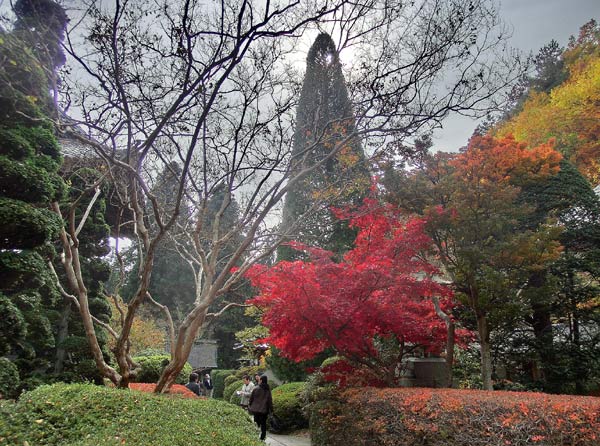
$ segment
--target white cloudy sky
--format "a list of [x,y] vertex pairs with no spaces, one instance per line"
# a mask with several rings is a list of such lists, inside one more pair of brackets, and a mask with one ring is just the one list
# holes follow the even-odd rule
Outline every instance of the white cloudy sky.
[[[532,52],[536,53],[540,48],[554,38],[562,47],[567,44],[570,35],[577,35],[580,26],[593,18],[600,21],[600,0],[502,0],[500,11],[501,16],[513,30],[512,45],[526,53]],[[434,141],[434,148],[438,150],[453,151],[465,145],[476,125],[471,119],[454,116],[447,119],[443,129],[436,131]]]

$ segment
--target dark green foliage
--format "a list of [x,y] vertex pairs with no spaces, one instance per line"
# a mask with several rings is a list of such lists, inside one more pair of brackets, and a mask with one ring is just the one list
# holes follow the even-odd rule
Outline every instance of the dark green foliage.
[[7,296],[0,293],[0,313],[2,317],[0,321],[0,332],[2,335],[0,338],[0,355],[10,354],[13,349],[11,345],[15,341],[19,342],[23,340],[27,333],[25,320],[22,313]]
[[211,376],[213,383],[213,398],[222,398],[224,389],[225,388],[224,381],[226,377],[231,375],[235,373],[235,370],[226,370],[219,369],[211,371]]
[[[342,150],[296,184],[286,195],[284,206],[282,227],[288,229],[313,206],[317,204],[317,211],[306,217],[290,238],[305,243],[322,247],[340,253],[348,250],[354,240],[355,234],[345,223],[336,219],[331,212],[330,206],[340,207],[355,204],[365,196],[370,186],[370,177],[360,140],[357,136],[345,141],[355,130],[355,120],[335,44],[328,34],[322,33],[316,39],[308,53],[306,71],[297,111],[297,119],[292,151],[291,170],[296,173],[325,159],[338,144],[343,144]],[[285,245],[278,250],[278,260],[291,260],[297,258],[298,254]]]
[[332,353],[328,352],[324,352],[311,360],[297,363],[282,356],[280,354],[276,347],[271,347],[271,355],[267,357],[267,363],[269,367],[279,379],[290,382],[307,380],[308,374],[307,370],[311,370],[320,365],[323,360]]
[[17,17],[15,25],[15,33],[28,44],[37,59],[44,68],[50,81],[54,78],[56,69],[63,65],[66,59],[61,46],[64,39],[64,34],[68,19],[66,12],[59,4],[52,0],[17,0],[14,5],[14,11]]
[[22,163],[9,159],[4,156],[0,156],[0,194],[8,198],[26,201],[28,197],[35,196],[44,201],[54,201],[60,196],[61,191],[56,189],[49,172],[43,167],[36,166],[34,160]]
[[279,419],[281,423],[281,431],[287,431],[308,427],[308,420],[303,411],[302,395],[306,388],[306,382],[291,382],[282,385],[273,390],[272,395],[273,399],[274,413]]
[[0,115],[3,119],[3,127],[8,128],[15,126],[21,127],[31,124],[27,117],[41,120],[45,117],[39,105],[46,102],[49,98],[48,93],[48,81],[42,66],[27,45],[15,35],[0,32],[0,93]]
[[[163,370],[169,363],[170,359],[170,355],[157,355],[155,356],[138,356],[133,358],[134,362],[138,363],[141,368],[136,377],[134,382],[147,383],[153,383],[158,381]],[[187,362],[176,379],[176,383],[181,384],[187,383],[189,376],[192,371],[192,367]]]
[[0,155],[8,157],[18,161],[32,157],[34,154],[34,149],[29,141],[25,136],[20,128],[7,128],[5,129],[0,129]]
[[17,392],[20,385],[20,381],[18,369],[15,364],[8,359],[0,356],[0,399],[5,398],[14,398],[17,396]]
[[37,208],[25,202],[4,198],[0,198],[0,228],[1,226],[0,249],[32,249],[44,244],[47,241],[57,236],[61,223],[60,219],[53,213],[50,210]]
[[254,426],[241,409],[218,400],[187,399],[174,396],[168,397],[133,391],[78,384],[74,385],[57,384],[52,386],[44,386],[22,396],[16,405],[0,404],[0,445],[22,445],[26,442],[31,445],[58,446],[118,446],[122,445],[149,446],[165,445],[178,446],[251,446],[260,444]]
[[223,392],[223,399],[226,401],[231,401],[232,396],[236,391],[240,390],[244,383],[243,380],[234,380],[234,381],[226,385],[226,386]]
[[[596,372],[600,350],[600,336],[597,329],[600,325],[600,307],[594,300],[599,290],[596,281],[589,279],[600,277],[600,203],[590,184],[572,164],[563,159],[560,172],[546,181],[531,184],[523,188],[521,195],[522,202],[535,206],[535,211],[522,226],[530,227],[539,224],[549,216],[556,219],[563,230],[559,239],[564,248],[561,257],[546,270],[536,272],[529,280],[522,294],[530,303],[530,313],[524,315],[524,320],[531,328],[532,337],[525,331],[510,336],[511,342],[500,350],[508,364],[510,380],[520,380],[528,386],[551,392],[568,393],[582,393],[592,390],[600,384],[600,374]],[[539,363],[539,372],[533,373],[529,368],[533,360]]]

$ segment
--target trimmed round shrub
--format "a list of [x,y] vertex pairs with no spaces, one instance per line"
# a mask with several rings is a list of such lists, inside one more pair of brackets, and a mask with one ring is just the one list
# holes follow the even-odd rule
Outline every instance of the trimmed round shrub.
[[213,383],[213,398],[223,398],[223,392],[225,387],[224,383],[224,379],[235,372],[235,370],[220,369],[222,370],[217,369],[212,371],[211,375]]
[[260,445],[254,426],[241,409],[224,402],[211,399],[188,399],[173,395],[167,396],[82,384],[57,384],[50,386],[43,386],[22,395],[17,403],[9,406],[4,403],[0,404],[0,445],[89,446],[120,446],[124,445],[141,446],[169,445],[174,446],[256,446]]
[[13,398],[17,396],[18,391],[20,384],[20,379],[18,369],[14,363],[8,359],[0,356],[0,398]]
[[308,420],[303,411],[303,404],[302,395],[306,388],[306,382],[293,382],[291,383],[283,384],[279,386],[272,391],[274,413],[279,419],[281,423],[281,431],[287,431],[308,427]]
[[223,394],[223,399],[226,401],[230,401],[232,396],[235,392],[235,391],[240,390],[243,385],[243,380],[237,380],[225,387]]
[[[157,355],[153,356],[137,356],[132,359],[140,365],[141,369],[133,382],[146,383],[150,383],[158,381],[163,370],[169,363],[170,359],[170,355]],[[184,384],[188,382],[188,378],[192,371],[192,366],[187,362],[184,367],[177,377],[176,382],[178,384]]]
[[225,388],[231,384],[232,383],[240,380],[241,378],[234,374],[235,375],[230,375],[224,378],[224,384]]

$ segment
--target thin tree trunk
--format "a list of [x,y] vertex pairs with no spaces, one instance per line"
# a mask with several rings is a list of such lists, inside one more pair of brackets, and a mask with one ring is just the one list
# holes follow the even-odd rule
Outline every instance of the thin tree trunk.
[[58,330],[56,340],[57,345],[54,372],[58,374],[62,373],[64,369],[64,363],[66,356],[66,349],[61,346],[68,336],[69,323],[69,319],[71,314],[71,301],[65,301],[63,309],[60,320],[58,326]]
[[434,297],[433,300],[435,310],[437,315],[445,322],[447,329],[446,356],[446,382],[443,384],[452,387],[453,385],[453,369],[454,357],[455,335],[455,324],[451,317],[442,310],[439,302],[439,298]]
[[484,315],[477,315],[477,322],[480,345],[481,365],[481,370],[483,386],[483,390],[493,390],[492,379],[492,371],[491,348],[489,338],[489,331],[487,319]]

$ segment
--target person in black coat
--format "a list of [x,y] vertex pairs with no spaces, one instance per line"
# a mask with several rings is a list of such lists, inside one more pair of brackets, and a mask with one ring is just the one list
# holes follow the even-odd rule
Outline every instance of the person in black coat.
[[191,373],[189,377],[189,382],[184,386],[187,388],[197,395],[198,396],[200,396],[201,392],[200,385],[198,384],[199,376],[199,375],[195,373]]
[[254,420],[261,429],[260,439],[264,441],[266,437],[266,428],[268,416],[273,410],[272,394],[269,386],[267,382],[268,381],[267,376],[260,376],[260,384],[252,390],[252,392],[250,396],[248,409],[254,415]]
[[209,398],[212,398],[213,385],[210,374],[206,373],[203,382],[203,387],[205,395]]

